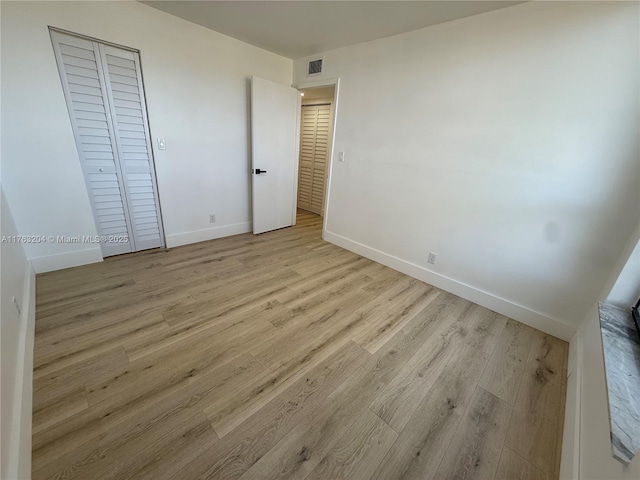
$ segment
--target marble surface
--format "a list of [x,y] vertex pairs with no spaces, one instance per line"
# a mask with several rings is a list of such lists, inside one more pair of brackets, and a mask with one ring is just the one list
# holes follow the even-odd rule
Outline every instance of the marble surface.
[[609,410],[613,456],[627,465],[640,450],[640,338],[633,322],[630,312],[606,303],[599,303],[600,321],[604,351],[606,376],[609,401]]

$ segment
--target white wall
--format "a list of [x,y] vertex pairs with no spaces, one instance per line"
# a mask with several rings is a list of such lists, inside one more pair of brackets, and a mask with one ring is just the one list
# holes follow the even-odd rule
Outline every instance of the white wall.
[[606,301],[625,309],[634,305],[640,297],[640,242],[638,242],[635,247],[624,268],[617,280]]
[[[334,151],[344,151],[346,163],[333,162],[326,238],[395,266],[435,284],[567,339],[585,315],[591,300],[596,297],[636,217],[640,201],[638,152],[639,54],[638,4],[601,2],[530,2],[400,35],[323,53],[324,78],[341,78]],[[306,59],[294,61],[294,85],[305,84]],[[438,252],[437,265],[427,264],[428,251]]]
[[[155,151],[158,186],[167,242],[171,246],[250,230],[249,119],[249,79],[254,74],[286,85],[291,83],[292,61],[201,27],[137,2],[124,2],[2,2],[2,165],[6,194],[12,204],[18,230],[25,235],[93,235],[96,231],[81,171],[47,26],[53,26],[140,50],[153,146],[157,137],[165,137],[167,151]],[[26,253],[40,272],[101,259],[99,249],[89,244],[28,244]],[[216,214],[216,225],[209,224],[209,214]]]
[[[31,392],[32,362],[24,360],[31,355],[33,342],[28,340],[33,327],[35,299],[32,291],[34,276],[29,267],[22,243],[11,243],[11,237],[18,235],[8,202],[0,184],[0,236],[4,239],[0,245],[0,333],[1,379],[0,402],[1,406],[0,425],[0,479],[29,478],[30,460]],[[20,309],[20,314],[14,305],[13,297]]]

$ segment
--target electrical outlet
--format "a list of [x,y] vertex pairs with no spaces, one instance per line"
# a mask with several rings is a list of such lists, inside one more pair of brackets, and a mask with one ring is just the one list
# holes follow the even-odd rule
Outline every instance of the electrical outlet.
[[215,223],[216,221],[216,216],[213,214],[211,214],[209,218],[209,223]]
[[21,309],[17,300],[15,296],[12,296],[12,302],[14,305],[17,311],[19,318],[21,315]]
[[436,253],[432,251],[428,253],[428,263],[433,264],[437,263],[436,262],[437,257],[437,253]]

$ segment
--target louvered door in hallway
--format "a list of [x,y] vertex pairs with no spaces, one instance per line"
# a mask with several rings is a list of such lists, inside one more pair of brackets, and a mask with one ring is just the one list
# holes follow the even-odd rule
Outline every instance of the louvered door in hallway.
[[51,30],[52,41],[80,160],[100,240],[103,257],[164,246],[164,239],[153,160],[139,57],[138,52],[105,44],[86,38]]
[[302,106],[299,176],[298,197],[298,207],[318,214],[322,214],[323,207],[331,124],[331,105],[327,104],[307,105]]

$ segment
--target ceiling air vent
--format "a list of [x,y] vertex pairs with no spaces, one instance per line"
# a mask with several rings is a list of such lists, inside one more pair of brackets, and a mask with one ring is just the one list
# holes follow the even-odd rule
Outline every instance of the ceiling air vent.
[[308,71],[307,76],[314,75],[318,75],[322,73],[323,59],[321,58],[322,59],[318,59],[310,61],[309,60],[308,67]]

